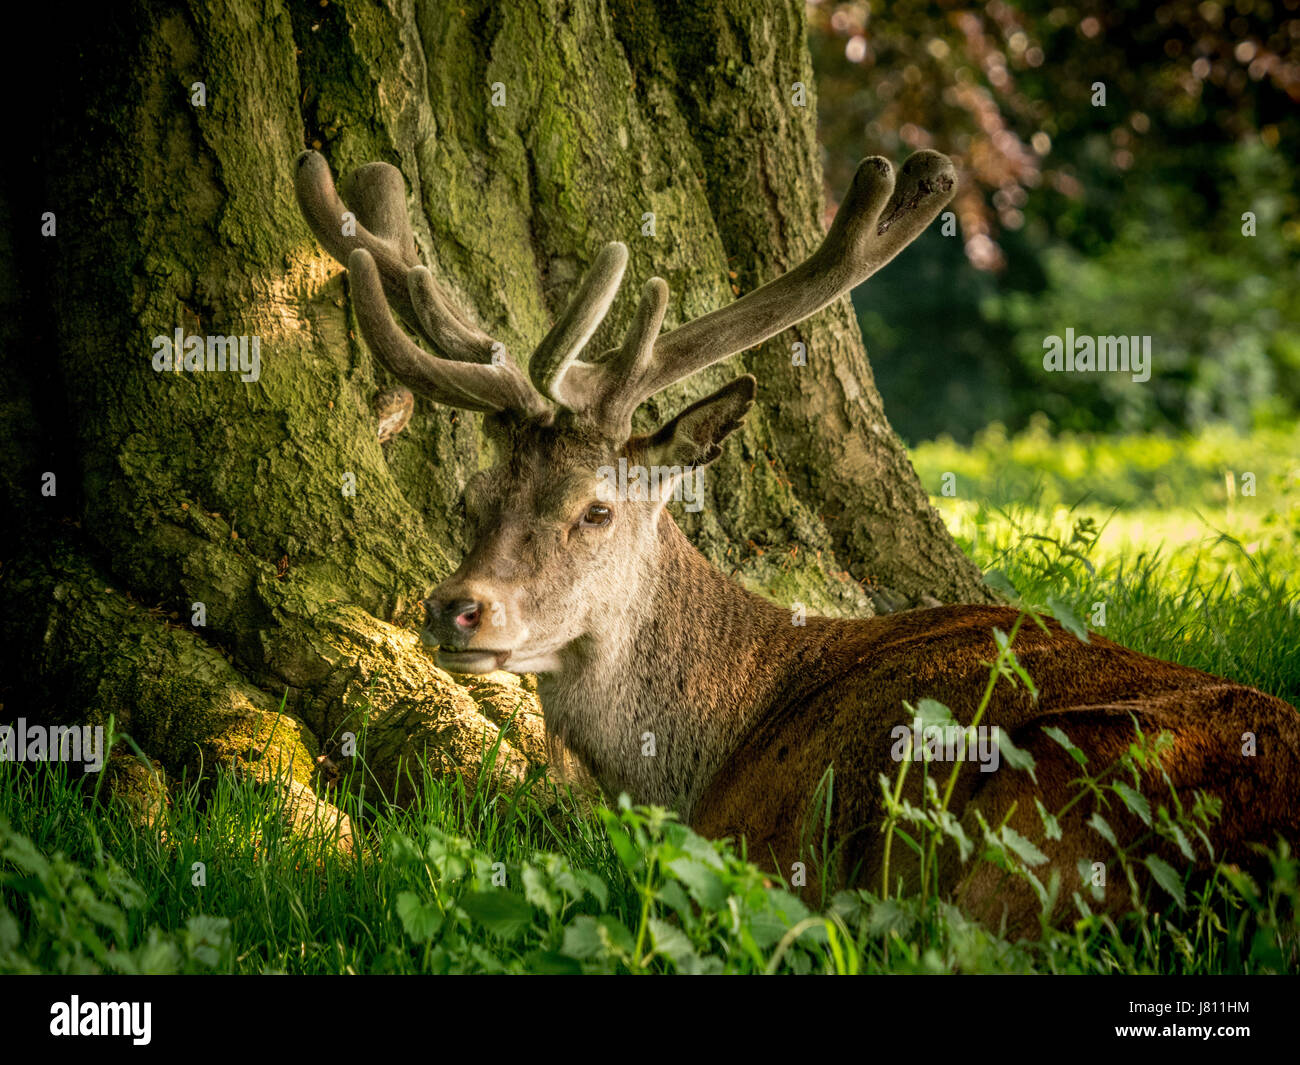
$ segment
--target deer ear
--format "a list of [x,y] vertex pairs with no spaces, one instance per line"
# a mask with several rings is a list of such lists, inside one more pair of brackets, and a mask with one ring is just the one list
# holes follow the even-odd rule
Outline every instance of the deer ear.
[[720,455],[722,441],[738,427],[754,401],[756,393],[756,379],[751,375],[745,375],[732,381],[716,392],[698,401],[680,413],[644,441],[650,465],[668,467],[679,466],[684,468],[708,465]]

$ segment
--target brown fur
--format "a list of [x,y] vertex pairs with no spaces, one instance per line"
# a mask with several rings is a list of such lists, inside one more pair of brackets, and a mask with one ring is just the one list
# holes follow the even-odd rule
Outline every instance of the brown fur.
[[[809,617],[806,627],[791,626],[789,613],[732,588],[730,597],[699,569],[709,565],[700,559],[691,563],[710,603],[725,614],[748,613],[761,646],[718,648],[728,667],[694,679],[690,689],[710,714],[751,695],[750,679],[769,695],[731,745],[690,814],[691,825],[706,836],[744,838],[751,858],[788,878],[792,862],[811,858],[801,841],[803,816],[828,765],[833,767],[833,838],[846,842],[831,880],[880,887],[883,809],[878,776],[896,777],[890,733],[894,725],[911,723],[903,704],[929,697],[946,704],[960,723],[968,725],[983,692],[996,651],[993,628],[1010,632],[1018,613],[1009,607],[945,606],[852,622]],[[1047,634],[1032,624],[1022,626],[1013,648],[1038,687],[1038,700],[1000,680],[982,723],[1000,728],[1035,757],[1037,782],[1006,765],[989,775],[968,764],[960,772],[951,808],[975,834],[974,808],[995,826],[1013,802],[1017,809],[1009,824],[1031,840],[1043,836],[1034,794],[1055,811],[1074,795],[1079,769],[1062,748],[1039,730],[1056,724],[1087,754],[1092,774],[1113,763],[1135,738],[1133,717],[1149,737],[1164,730],[1175,740],[1163,763],[1187,804],[1199,788],[1223,799],[1222,816],[1211,836],[1222,860],[1254,864],[1250,843],[1300,838],[1300,717],[1289,704],[1254,689],[1133,652],[1093,633],[1085,644],[1050,621]],[[1041,845],[1071,891],[1078,883],[1076,860],[1106,861],[1109,849],[1085,823],[1094,809],[1091,800],[1077,804],[1063,825],[1062,840]],[[995,918],[1004,904],[1012,926],[1026,928],[1037,908],[1030,893],[1001,882],[990,869],[970,885],[967,902]],[[1143,828],[1114,801],[1104,813],[1125,843]],[[1145,789],[1154,803],[1170,803],[1164,782],[1152,778]],[[1245,732],[1256,734],[1256,756],[1241,754]],[[894,869],[909,868],[906,848],[894,847]],[[693,553],[689,545],[677,544],[679,559]],[[950,765],[939,763],[940,782],[946,781]],[[906,794],[917,803],[920,790],[911,786]],[[697,613],[700,599],[684,591]]]

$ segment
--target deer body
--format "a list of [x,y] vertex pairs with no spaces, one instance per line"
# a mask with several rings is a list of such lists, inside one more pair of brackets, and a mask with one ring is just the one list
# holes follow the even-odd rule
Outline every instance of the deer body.
[[[649,436],[631,434],[632,415],[644,399],[691,373],[777,334],[840,297],[890,260],[929,224],[953,193],[956,176],[947,158],[927,150],[911,156],[897,177],[883,158],[864,160],[821,247],[803,264],[725,307],[661,334],[669,293],[662,279],[649,279],[625,343],[590,361],[580,356],[618,291],[627,249],[613,243],[598,254],[574,299],[539,345],[526,369],[494,357],[495,343],[461,314],[418,259],[397,170],[369,163],[350,179],[354,226],[319,154],[303,152],[294,178],[301,209],[321,243],[348,267],[357,317],[371,349],[395,375],[436,402],[480,412],[500,460],[468,481],[464,499],[475,547],[428,598],[425,640],[445,669],[472,674],[499,669],[536,673],[548,731],[578,756],[608,793],[671,807],[703,834],[744,838],[750,858],[788,878],[794,863],[812,858],[832,883],[870,883],[882,873],[880,776],[899,772],[897,729],[924,696],[943,702],[963,726],[970,723],[988,680],[996,627],[1009,632],[1017,614],[1006,607],[948,606],[862,620],[809,619],[797,626],[789,609],[749,594],[711,566],[687,541],[664,507],[674,482],[714,460],[755,399],[755,378],[745,375],[689,407]],[[997,728],[1037,760],[1036,784],[1022,771],[962,768],[948,807],[978,840],[977,819],[1040,836],[1039,801],[1052,813],[1071,803],[1080,769],[1041,729],[1057,724],[1100,772],[1130,747],[1135,718],[1146,735],[1164,731],[1174,740],[1165,770],[1179,791],[1205,789],[1223,800],[1217,856],[1245,862],[1250,843],[1300,838],[1300,718],[1289,705],[1249,688],[1141,655],[1094,636],[1085,644],[1054,625],[1023,626],[1014,649],[1040,694],[996,684],[981,725]],[[1094,808],[1085,800],[1071,804],[1058,839],[1043,845],[1055,871],[1076,880],[1078,859],[1105,860],[1085,822]],[[963,887],[965,904],[1030,929],[1035,900],[983,871]],[[834,770],[830,849],[804,825],[829,766]],[[611,496],[602,469],[649,471],[652,492]],[[1112,805],[1105,814],[1123,843],[1143,836],[1143,824]],[[438,353],[431,356],[397,326],[392,309]],[[1152,802],[1168,801],[1156,773],[1148,776]],[[921,799],[919,768],[906,780],[913,803]]]
[[[709,838],[745,839],[751,859],[788,878],[794,863],[810,859],[804,816],[827,767],[833,767],[833,837],[844,842],[831,882],[880,884],[882,806],[879,776],[897,776],[895,728],[913,725],[905,705],[927,695],[950,707],[961,724],[970,724],[996,653],[993,630],[1011,631],[1018,613],[1009,607],[944,606],[861,620],[810,618],[792,627],[788,610],[745,591],[703,559],[664,512],[652,588],[644,592],[634,626],[565,657],[538,685],[548,724],[609,792],[671,807]],[[1204,789],[1225,800],[1216,841],[1222,859],[1249,866],[1257,860],[1248,845],[1282,835],[1300,840],[1300,715],[1281,700],[1190,668],[1150,658],[1092,634],[1086,644],[1050,621],[1048,633],[1026,626],[1016,641],[1017,656],[1038,685],[1037,701],[1024,689],[998,684],[983,723],[997,727],[1036,757],[1040,796],[1051,811],[1070,800],[1079,770],[1060,746],[1040,738],[1041,725],[1058,725],[1085,753],[1094,772],[1112,763],[1135,740],[1132,717],[1149,736],[1164,730],[1175,740],[1169,769],[1183,796]],[[975,807],[994,825],[1017,798],[1022,806],[1009,822],[1029,839],[1041,834],[1041,823],[1022,774],[987,774],[967,765],[959,774],[951,811],[972,826]],[[1061,842],[1044,846],[1059,867],[1105,858],[1097,837],[1083,827],[1094,807],[1084,803],[1069,820]],[[1011,925],[1028,929],[1035,907],[1030,893],[1009,893]],[[1106,809],[1107,820],[1132,837],[1141,825],[1121,810]],[[1169,802],[1158,781],[1150,781],[1152,802]],[[1253,757],[1241,753],[1247,732],[1257,739]],[[931,769],[945,779],[951,766],[938,762]],[[646,736],[654,736],[654,754],[646,754]]]

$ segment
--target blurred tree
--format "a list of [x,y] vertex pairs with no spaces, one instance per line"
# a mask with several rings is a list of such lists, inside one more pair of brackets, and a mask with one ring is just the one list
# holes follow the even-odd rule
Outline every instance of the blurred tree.
[[[1021,424],[1035,408],[1075,426],[1190,425],[1221,416],[1243,423],[1260,414],[1294,412],[1297,402],[1295,341],[1300,254],[1295,177],[1300,133],[1300,0],[1218,2],[1013,4],[989,3],[845,3],[809,3],[813,53],[821,91],[821,129],[831,188],[851,164],[864,137],[881,151],[926,144],[951,153],[962,168],[963,188],[954,204],[963,257],[985,280],[962,276],[958,259],[933,236],[920,250],[954,280],[943,296],[884,284],[862,294],[859,305],[882,389],[903,435],[916,439],[949,429],[962,437],[993,417]],[[1151,387],[1122,390],[1114,380],[1098,387],[1041,373],[1042,338],[1067,326],[1095,335],[1128,332],[1156,335],[1156,373]],[[1242,236],[1242,214],[1255,213],[1257,237]]]

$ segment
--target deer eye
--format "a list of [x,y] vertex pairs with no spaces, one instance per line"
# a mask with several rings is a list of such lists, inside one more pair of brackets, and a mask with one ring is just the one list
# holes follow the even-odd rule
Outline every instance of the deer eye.
[[601,527],[609,524],[613,512],[609,506],[598,503],[593,503],[588,507],[579,523],[580,527]]

